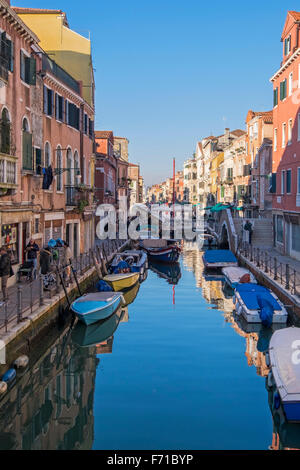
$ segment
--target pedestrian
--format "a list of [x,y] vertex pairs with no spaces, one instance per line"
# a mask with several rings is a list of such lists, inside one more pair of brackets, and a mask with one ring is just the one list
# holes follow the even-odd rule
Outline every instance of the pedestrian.
[[52,258],[51,249],[47,246],[46,246],[41,250],[40,255],[40,270],[41,274],[43,277],[44,288],[47,288],[49,283],[49,275],[51,271],[51,256]]
[[2,247],[0,251],[0,256],[1,254],[0,261],[0,276],[2,280],[2,288],[3,300],[5,303],[8,299],[7,286],[7,282],[11,274],[11,263],[10,258],[5,247]]
[[248,242],[250,246],[252,242],[252,235],[253,231],[252,224],[249,220],[247,220],[244,226],[244,230],[247,234],[248,232]]
[[73,256],[72,253],[71,249],[66,241],[64,241],[64,263],[67,280],[69,280],[71,275],[71,271],[72,257]]
[[33,239],[30,239],[30,240],[26,248],[27,258],[28,261],[32,262],[33,268],[33,278],[36,279],[37,271],[37,257],[39,250],[39,246],[35,243]]

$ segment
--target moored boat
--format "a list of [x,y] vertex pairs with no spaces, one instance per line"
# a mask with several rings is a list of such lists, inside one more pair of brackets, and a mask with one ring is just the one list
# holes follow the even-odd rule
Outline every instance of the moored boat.
[[131,272],[139,272],[142,279],[148,266],[147,258],[147,254],[142,250],[127,250],[116,254],[110,266],[111,273],[117,273],[118,267],[120,263],[126,263],[130,269]]
[[141,246],[147,253],[150,259],[156,262],[169,263],[174,263],[178,261],[181,252],[180,248],[175,240],[152,239],[148,239],[141,242]]
[[245,283],[247,284],[237,284],[235,292],[234,301],[237,314],[243,316],[249,323],[261,323],[265,326],[269,326],[273,323],[287,323],[288,314],[284,306],[274,293],[265,287],[257,284]]
[[243,282],[246,283],[252,283],[256,284],[257,282],[255,276],[248,270],[244,268],[240,267],[232,266],[234,267],[227,267],[222,269],[222,272],[224,276],[226,281],[231,288],[235,289],[239,283]]
[[80,297],[74,301],[71,305],[71,310],[75,313],[79,320],[85,324],[85,325],[89,325],[104,319],[108,317],[114,313],[123,301],[122,293],[106,292],[99,292],[93,293],[86,294]]
[[88,347],[96,345],[106,340],[112,336],[115,332],[120,322],[122,315],[123,308],[118,308],[116,312],[112,315],[106,319],[98,322],[94,324],[87,326],[83,325],[82,323],[78,323],[72,333],[72,340],[82,347]]
[[110,285],[113,289],[116,292],[128,289],[135,285],[139,280],[140,275],[141,274],[137,273],[127,272],[129,273],[110,274],[105,276],[103,280]]
[[207,250],[203,255],[203,262],[205,267],[208,268],[220,268],[227,267],[238,266],[238,262],[234,254],[229,250]]
[[268,377],[268,381],[269,387],[275,386],[276,390],[274,394],[274,401],[273,405],[276,410],[282,409],[288,422],[300,422],[300,351],[299,347],[300,343],[300,328],[292,327],[276,331],[271,339],[268,352],[266,357],[266,361],[270,367],[270,373]]

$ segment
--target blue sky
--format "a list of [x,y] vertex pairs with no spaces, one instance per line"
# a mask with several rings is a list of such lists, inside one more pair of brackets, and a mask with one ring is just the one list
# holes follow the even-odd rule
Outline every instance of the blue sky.
[[130,161],[141,164],[141,171],[147,185],[161,181],[172,174],[172,158],[176,157],[176,169],[181,169],[183,162],[193,154],[198,140],[210,134],[220,135],[226,127],[244,129],[247,109],[266,110],[272,109],[272,88],[269,79],[279,67],[282,53],[281,34],[288,10],[300,10],[300,5],[296,1],[269,0],[246,2],[231,0],[225,1],[179,0],[134,0],[88,1],[84,9],[84,2],[77,0],[13,0],[12,5],[40,8],[58,8],[66,11],[71,28],[84,35],[91,34],[96,83],[96,130],[113,130],[115,135],[128,137],[130,144]]

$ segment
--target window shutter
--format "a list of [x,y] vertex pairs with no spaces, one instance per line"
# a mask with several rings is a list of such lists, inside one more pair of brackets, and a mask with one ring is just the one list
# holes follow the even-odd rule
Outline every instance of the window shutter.
[[36,85],[36,60],[34,57],[30,57],[29,59],[28,57],[29,70],[28,75],[29,73],[29,78],[28,83],[31,85]]
[[55,93],[55,116],[56,120],[59,120],[59,97],[57,93]]
[[46,86],[44,84],[44,89],[43,87],[44,93],[44,110],[43,108],[44,114],[47,114],[48,106],[48,90]]
[[27,132],[23,132],[23,169],[28,170],[32,170],[33,168],[32,153],[32,134],[31,134]]
[[22,81],[25,81],[25,59],[24,55],[22,51],[20,51],[20,77]]
[[13,72],[14,70],[14,43],[12,41],[8,41],[10,42],[10,71]]

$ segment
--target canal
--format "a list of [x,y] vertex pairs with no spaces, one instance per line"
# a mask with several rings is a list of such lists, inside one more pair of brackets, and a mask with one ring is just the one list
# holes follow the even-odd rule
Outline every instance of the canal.
[[18,376],[17,381],[0,401],[0,449],[261,449],[289,447],[300,448],[300,425],[291,426],[273,421],[269,403],[271,399],[266,388],[267,369],[263,353],[273,332],[262,330],[248,332],[246,326],[237,323],[233,315],[233,300],[220,279],[203,275],[202,252],[185,247],[178,267],[153,266],[145,282],[127,294],[128,306],[105,322],[86,329],[77,324],[72,330],[68,324],[58,328],[32,354],[30,367]]

